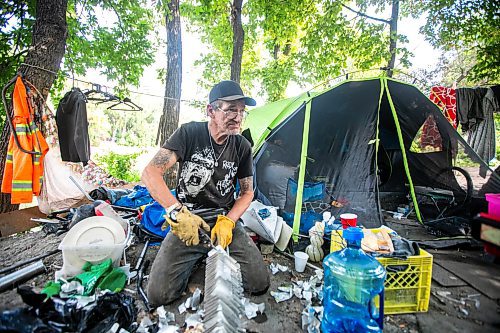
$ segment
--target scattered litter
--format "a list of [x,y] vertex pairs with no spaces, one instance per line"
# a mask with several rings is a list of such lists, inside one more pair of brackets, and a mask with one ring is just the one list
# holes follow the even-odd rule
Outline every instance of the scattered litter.
[[305,332],[306,329],[308,333],[319,333],[321,332],[320,328],[323,311],[323,306],[313,306],[307,305],[304,309],[302,313],[302,328]]
[[474,303],[475,308],[478,309],[480,308],[480,300],[481,294],[472,294],[467,296],[467,300],[473,301]]
[[185,323],[187,328],[197,328],[201,325],[202,329],[203,328],[202,319],[203,314],[203,310],[201,310],[193,314],[187,315],[185,319]]
[[185,312],[186,312],[186,308],[185,303],[181,303],[178,307],[179,314],[181,314]]
[[75,295],[82,295],[84,292],[84,287],[79,281],[75,280],[70,282],[62,284],[61,286],[61,290],[59,294],[60,298],[68,298]]
[[293,287],[291,285],[288,285],[284,286],[278,287],[278,290],[282,292],[290,292],[290,294],[293,290]]
[[393,214],[393,218],[399,220],[401,220],[403,218],[403,214],[398,212],[394,212]]
[[302,297],[302,289],[301,287],[297,285],[298,286],[294,286],[293,290],[293,294],[298,298],[301,299]]
[[260,312],[260,314],[263,314],[265,309],[265,303],[260,303],[258,304],[250,302],[250,300],[244,297],[242,302],[245,308],[245,313],[248,319],[253,319],[251,318],[257,317],[258,313],[256,312]]
[[74,296],[74,297],[77,301],[76,309],[81,309],[85,307],[91,303],[95,302],[101,293],[97,293],[91,296]]
[[[205,330],[203,326],[203,324],[199,323],[201,324],[197,324],[197,326],[188,328],[183,332],[185,333],[201,333],[205,332]],[[222,331],[220,332],[224,332],[226,331]]]
[[[179,306],[179,313],[181,313],[181,314],[188,309],[190,309],[194,311],[197,311],[199,304],[200,306],[201,296],[201,291],[198,287],[196,289],[193,294],[193,295],[187,298],[184,303]],[[183,312],[181,312],[181,306],[184,305]]]
[[323,276],[323,271],[319,269],[315,271],[315,275],[310,277],[309,281],[305,281],[299,280],[294,282],[292,286],[288,285],[279,287],[277,292],[271,291],[271,294],[275,299],[277,303],[288,300],[294,296],[299,299],[304,300],[306,305],[310,306],[314,297],[320,302],[322,301],[322,292],[323,286],[322,282]]
[[140,327],[145,328],[147,333],[147,329],[153,325],[153,323],[148,316],[146,316],[141,319]]
[[437,291],[437,293],[436,291],[437,295],[444,297],[446,297],[450,295],[452,293],[448,291]]
[[469,313],[465,308],[461,307],[459,307],[460,311],[466,316],[470,315],[469,314]]
[[192,296],[191,296],[187,298],[184,303],[185,308],[187,309],[191,308],[192,300]]
[[134,290],[126,288],[124,288],[123,291],[124,291],[131,294],[135,294],[138,293]]
[[157,308],[156,311],[159,317],[159,324],[160,328],[165,326],[169,326],[170,321],[171,322],[175,322],[175,314],[171,312],[167,312],[163,306],[161,306]]
[[303,295],[302,293],[303,298],[307,301],[306,302],[310,303],[312,298],[312,292],[310,291],[303,291]]
[[120,328],[120,324],[118,323],[114,323],[113,326],[105,333],[128,333],[130,332],[122,328]]
[[462,305],[465,305],[465,302],[463,298],[459,300],[456,299],[452,297],[450,297],[451,293],[452,292],[446,291],[438,291],[434,293],[437,297],[438,296],[442,297],[449,301]]
[[271,291],[271,294],[275,299],[277,303],[291,299],[293,296],[293,287],[291,286],[281,286],[283,287],[278,287],[278,291],[277,292],[273,291]]
[[161,306],[157,308],[156,311],[160,319],[166,319],[166,311],[163,306]]
[[[162,327],[159,331],[158,329],[157,333],[178,333],[178,331],[179,327],[176,325],[169,325]],[[187,330],[184,332],[188,332]]]
[[270,266],[271,271],[273,275],[277,274],[279,271],[284,272],[288,271],[288,266],[277,264],[271,263]]
[[201,298],[201,290],[198,288],[197,287],[193,294],[191,301],[191,307],[195,312],[200,304]]

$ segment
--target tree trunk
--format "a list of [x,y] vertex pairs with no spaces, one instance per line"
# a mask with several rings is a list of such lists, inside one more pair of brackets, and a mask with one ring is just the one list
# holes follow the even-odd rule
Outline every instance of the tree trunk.
[[[167,69],[165,91],[165,99],[162,116],[160,122],[160,144],[163,144],[178,127],[179,119],[181,90],[182,76],[182,50],[181,27],[179,4],[179,0],[171,0],[168,6],[170,12],[166,14],[167,40]],[[165,181],[170,188],[175,188],[176,172],[176,168],[170,168],[165,175]]]
[[243,52],[244,38],[244,32],[241,19],[242,3],[243,0],[234,0],[231,10],[231,20],[233,32],[233,50],[231,64],[231,80],[235,81],[239,83],[241,75],[241,68]]
[[[66,12],[67,8],[67,0],[45,0],[43,1],[37,1],[36,8],[35,22],[33,27],[32,38],[32,44],[24,60],[26,64],[43,68],[49,71],[32,67],[21,65],[19,72],[41,92],[43,98],[46,99],[53,83],[56,78],[56,75],[47,71],[57,72],[59,70],[61,61],[65,51],[67,32]],[[4,170],[10,132],[9,124],[5,123],[1,136],[0,149],[0,175],[3,175]],[[0,213],[6,212],[18,209],[18,205],[12,205],[10,202],[10,194],[1,194],[0,199]],[[6,112],[11,112],[11,110],[6,110]]]
[[397,26],[399,14],[399,0],[392,0],[392,11],[390,23],[390,59],[388,63],[387,76],[392,78],[393,74],[393,70],[395,65],[396,54],[397,38]]

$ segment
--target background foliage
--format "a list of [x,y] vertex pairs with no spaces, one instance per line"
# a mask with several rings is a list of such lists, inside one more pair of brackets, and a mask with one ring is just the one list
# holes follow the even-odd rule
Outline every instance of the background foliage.
[[[64,84],[68,77],[84,77],[89,69],[94,69],[116,84],[114,93],[124,98],[130,85],[137,86],[145,68],[153,63],[157,45],[154,36],[155,17],[153,9],[146,0],[76,0],[68,2],[67,18],[68,34],[66,53],[52,91],[52,97],[56,100],[62,97],[64,90],[69,88]],[[14,76],[26,53],[31,44],[31,36],[35,13],[36,0],[6,0],[0,8],[0,82],[2,86]],[[4,111],[2,106],[0,112],[3,125],[4,117]],[[83,88],[90,88],[87,84],[75,83]]]
[[133,169],[135,159],[142,153],[126,154],[118,154],[110,151],[107,155],[96,155],[96,160],[98,164],[102,167],[111,175],[116,178],[130,182],[137,182],[140,180],[140,176],[138,172]]

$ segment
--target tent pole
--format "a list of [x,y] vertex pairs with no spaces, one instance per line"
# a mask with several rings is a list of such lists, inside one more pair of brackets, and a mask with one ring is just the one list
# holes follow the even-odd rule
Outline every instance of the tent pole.
[[378,177],[378,154],[380,141],[379,137],[380,125],[380,115],[381,103],[384,91],[384,85],[382,79],[380,81],[380,92],[377,113],[376,133],[375,144],[375,181],[376,191],[377,209],[379,217],[380,224],[383,225],[384,220],[382,215],[382,211],[380,201],[380,197]]
[[383,80],[388,100],[392,113],[396,128],[399,142],[402,154],[405,171],[409,182],[410,192],[414,206],[415,210],[416,216],[419,222],[422,223],[422,220],[414,188],[413,183],[410,172],[403,140],[402,135],[401,129],[398,118],[390,92],[388,87],[387,78],[380,78]]
[[295,206],[293,225],[293,238],[294,242],[298,242],[299,229],[301,216],[302,204],[304,181],[306,168],[308,147],[309,127],[310,123],[311,101],[310,97],[306,102],[303,133],[302,142],[300,164],[296,199]]

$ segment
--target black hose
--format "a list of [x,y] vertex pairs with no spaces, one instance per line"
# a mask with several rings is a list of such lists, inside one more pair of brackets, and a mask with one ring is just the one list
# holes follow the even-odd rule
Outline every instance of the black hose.
[[22,261],[8,267],[4,268],[0,270],[0,274],[4,274],[9,272],[17,268],[33,262],[47,257],[57,253],[61,251],[62,250],[56,249],[45,254],[37,256],[33,258]]

